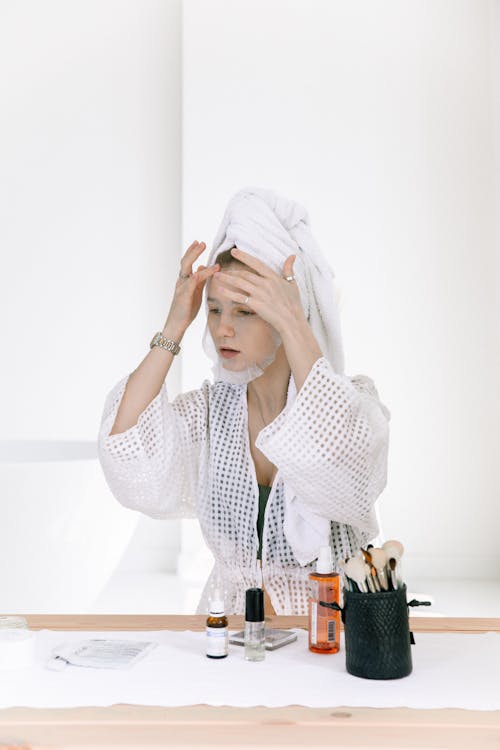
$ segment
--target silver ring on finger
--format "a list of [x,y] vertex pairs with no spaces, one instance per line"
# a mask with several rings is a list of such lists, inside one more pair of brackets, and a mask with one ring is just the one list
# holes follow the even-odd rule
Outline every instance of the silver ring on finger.
[[284,277],[286,281],[290,282],[295,281],[295,276],[293,275],[289,276]]
[[249,296],[246,296],[244,300],[244,303],[245,305],[249,303],[248,302],[250,298]]

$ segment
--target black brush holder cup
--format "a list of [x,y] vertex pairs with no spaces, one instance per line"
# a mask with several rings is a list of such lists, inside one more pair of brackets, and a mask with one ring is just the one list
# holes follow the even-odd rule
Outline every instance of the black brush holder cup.
[[346,661],[346,671],[355,676],[370,679],[397,679],[409,675],[412,669],[411,642],[409,624],[408,607],[425,603],[413,600],[407,604],[407,592],[406,583],[395,590],[365,593],[343,590],[344,598],[344,605],[341,609],[338,604],[319,603],[340,610],[344,626]]

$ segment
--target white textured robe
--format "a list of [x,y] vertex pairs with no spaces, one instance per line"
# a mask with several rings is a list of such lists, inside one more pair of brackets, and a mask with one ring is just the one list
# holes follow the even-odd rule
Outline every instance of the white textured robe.
[[262,544],[262,572],[257,558],[258,544],[257,525],[259,494],[254,462],[250,451],[246,386],[205,380],[200,388],[179,395],[170,403],[166,385],[140,415],[137,424],[120,434],[110,435],[129,375],[116,384],[106,399],[98,440],[99,458],[108,484],[115,498],[124,506],[158,519],[196,517],[216,562],[198,603],[197,614],[207,613],[209,595],[218,574],[222,580],[226,613],[245,613],[245,589],[264,584],[277,614],[307,614],[310,591],[308,576],[314,570],[320,544],[331,543],[335,567],[338,560],[354,554],[379,533],[374,503],[386,485],[390,412],[380,400],[373,381],[365,375],[348,376],[336,373],[325,356],[316,360],[298,394],[291,375],[285,409],[257,436],[256,445],[278,469],[266,506]]

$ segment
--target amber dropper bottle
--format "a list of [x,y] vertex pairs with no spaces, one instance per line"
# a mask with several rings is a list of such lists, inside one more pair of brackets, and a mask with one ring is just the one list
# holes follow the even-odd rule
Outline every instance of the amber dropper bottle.
[[340,590],[340,576],[332,570],[333,567],[331,549],[329,545],[320,548],[315,573],[310,573],[309,578],[311,582],[312,596],[309,600],[309,650],[315,653],[330,654],[339,652],[340,646],[340,612],[331,609],[320,605],[318,601],[324,601],[330,603],[335,602],[339,604]]
[[216,590],[215,595],[210,605],[209,614],[206,621],[206,657],[218,659],[227,657],[228,653],[228,619],[224,611],[224,603],[219,590]]

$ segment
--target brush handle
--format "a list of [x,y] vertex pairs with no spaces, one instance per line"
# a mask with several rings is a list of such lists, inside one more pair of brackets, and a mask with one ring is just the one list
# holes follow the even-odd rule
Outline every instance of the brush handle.
[[368,574],[367,575],[366,579],[368,586],[368,587],[371,593],[376,593],[376,588],[374,580],[371,574],[372,573]]
[[389,588],[388,582],[387,575],[385,568],[380,568],[382,569],[377,570],[378,579],[380,583],[381,588],[386,592]]
[[381,590],[381,584],[379,581],[376,569],[372,566],[371,573],[376,592],[380,592]]

